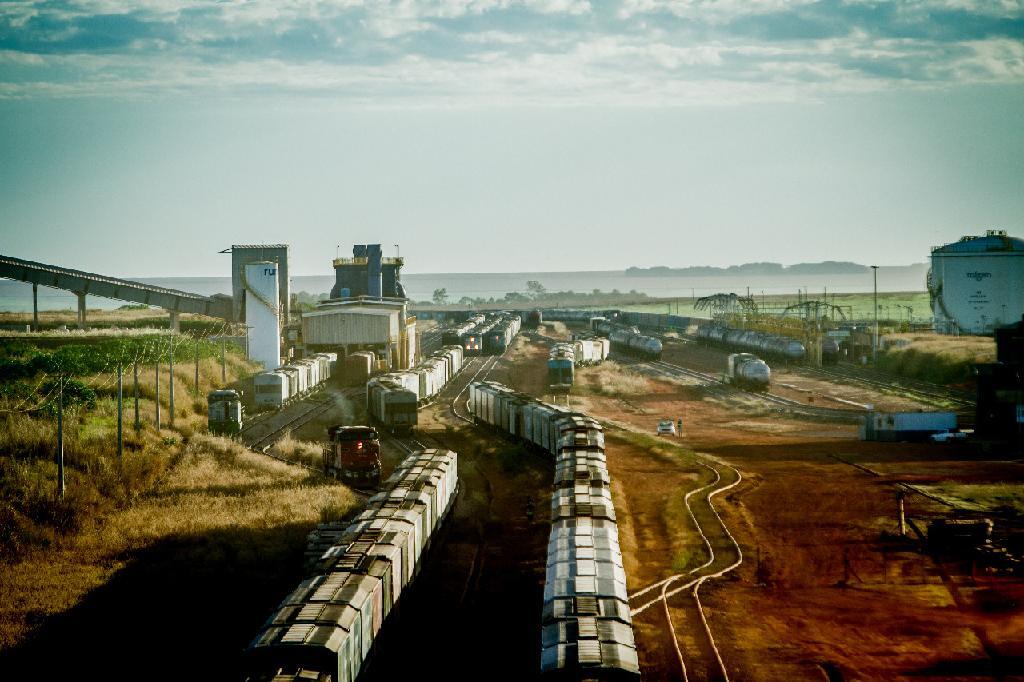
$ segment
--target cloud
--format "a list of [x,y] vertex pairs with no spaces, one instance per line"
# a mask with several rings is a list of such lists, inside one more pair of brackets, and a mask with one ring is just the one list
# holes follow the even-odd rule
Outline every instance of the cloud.
[[1021,84],[1024,79],[1024,10],[1020,1],[910,0],[894,4],[864,0],[625,0],[615,5],[574,0],[252,0],[248,2],[210,2],[194,0],[141,0],[129,4],[113,0],[21,1],[0,4],[0,97],[158,96],[162,94],[300,94],[333,98],[362,106],[405,106],[505,104],[702,104],[815,98],[838,92],[861,92],[910,87],[945,88],[974,83]]

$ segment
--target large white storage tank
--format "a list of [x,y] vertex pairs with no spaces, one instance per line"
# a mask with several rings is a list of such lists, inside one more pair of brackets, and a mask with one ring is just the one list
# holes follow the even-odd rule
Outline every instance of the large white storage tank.
[[933,248],[931,258],[931,269],[928,275],[928,287],[931,298],[936,331],[949,334],[957,333],[978,334],[991,333],[995,328],[1019,319],[1024,313],[1024,240],[1007,236],[1005,231],[990,230],[983,236],[966,236],[957,242]]
[[243,284],[245,292],[245,314],[249,359],[263,363],[265,370],[276,370],[280,365],[280,329],[277,264],[272,261],[249,263],[243,266]]

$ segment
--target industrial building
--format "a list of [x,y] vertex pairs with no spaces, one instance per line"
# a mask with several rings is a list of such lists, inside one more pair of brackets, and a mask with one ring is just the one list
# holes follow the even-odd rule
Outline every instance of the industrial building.
[[336,274],[336,281],[330,293],[330,299],[346,299],[364,296],[376,298],[408,299],[400,279],[400,272],[403,262],[401,258],[384,258],[380,244],[354,245],[352,258],[338,258],[333,261]]
[[319,304],[316,309],[302,315],[302,353],[337,352],[341,357],[365,350],[372,350],[381,361],[376,370],[406,369],[415,364],[418,355],[415,318],[408,315],[408,300],[400,281],[401,258],[384,258],[379,244],[354,245],[352,258],[335,259],[336,281],[331,293],[332,298]]
[[1019,319],[1024,312],[1024,240],[1008,236],[1004,230],[989,230],[985,236],[966,236],[957,242],[933,248],[927,283],[931,299],[936,332],[949,334],[988,334],[1000,326]]
[[262,363],[264,370],[276,370],[280,365],[281,355],[280,328],[280,306],[278,293],[278,263],[269,261],[250,262],[243,266],[241,276],[245,296],[246,344],[249,359]]
[[232,253],[232,273],[233,321],[238,322],[245,321],[245,288],[243,274],[246,265],[257,262],[274,262],[277,266],[278,294],[280,318],[280,325],[285,325],[289,322],[290,308],[290,292],[288,272],[289,248],[288,244],[273,244],[269,245],[234,245],[220,253]]

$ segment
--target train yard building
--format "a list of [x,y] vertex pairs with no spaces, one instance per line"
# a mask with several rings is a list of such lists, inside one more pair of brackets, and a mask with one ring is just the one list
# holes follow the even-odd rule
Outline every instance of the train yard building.
[[271,262],[276,264],[277,268],[279,310],[281,325],[288,323],[290,311],[290,296],[288,268],[289,248],[288,244],[271,244],[267,245],[234,245],[220,253],[230,253],[232,257],[232,275],[233,321],[238,322],[245,321],[246,299],[246,289],[243,277],[246,266],[251,263],[260,262]]
[[1018,319],[1024,314],[1024,240],[1008,236],[1003,230],[989,230],[985,236],[964,236],[957,242],[933,248],[927,283],[931,299],[936,331],[942,333],[991,334],[994,329]]
[[409,315],[407,298],[400,281],[400,270],[403,263],[400,258],[384,258],[379,244],[354,245],[352,258],[335,259],[336,282],[329,299],[302,316],[302,338],[305,352],[336,352],[344,356],[360,351],[373,350],[380,364],[376,369],[406,369],[415,364],[418,354],[415,318]]

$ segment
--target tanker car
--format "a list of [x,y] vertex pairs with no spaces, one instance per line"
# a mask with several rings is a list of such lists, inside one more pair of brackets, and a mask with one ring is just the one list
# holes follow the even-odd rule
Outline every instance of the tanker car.
[[760,391],[767,391],[770,384],[770,367],[762,360],[751,353],[733,353],[728,356],[726,376],[728,382],[739,387]]
[[766,356],[775,357],[788,362],[801,362],[806,359],[807,354],[806,349],[802,343],[790,337],[752,330],[743,330],[730,328],[717,325],[708,325],[697,328],[697,338],[710,345],[717,345],[742,351],[758,353]]

